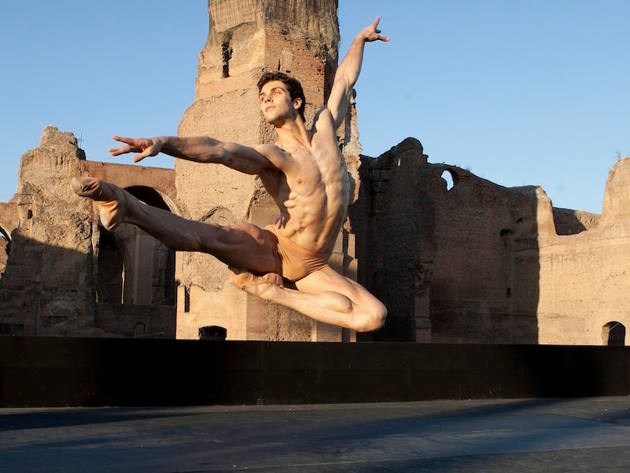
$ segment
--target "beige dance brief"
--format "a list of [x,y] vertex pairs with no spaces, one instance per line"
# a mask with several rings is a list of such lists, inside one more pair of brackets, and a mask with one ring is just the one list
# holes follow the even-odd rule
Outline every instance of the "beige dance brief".
[[326,265],[331,254],[323,253],[315,253],[299,246],[289,239],[278,233],[275,225],[269,225],[264,228],[276,237],[278,252],[282,260],[282,276],[291,281],[297,281],[303,278]]

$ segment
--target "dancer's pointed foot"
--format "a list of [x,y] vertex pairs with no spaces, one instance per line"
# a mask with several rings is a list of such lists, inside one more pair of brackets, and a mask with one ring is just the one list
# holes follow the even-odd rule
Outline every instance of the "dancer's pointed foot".
[[269,273],[259,276],[247,271],[229,267],[232,272],[231,278],[234,284],[239,288],[251,294],[267,300],[274,300],[277,295],[279,290],[283,288],[283,279],[279,274],[273,273]]
[[112,230],[122,223],[125,215],[127,200],[125,191],[112,184],[100,180],[92,177],[73,178],[72,183],[73,191],[80,196],[92,199],[98,204],[101,224],[108,230]]

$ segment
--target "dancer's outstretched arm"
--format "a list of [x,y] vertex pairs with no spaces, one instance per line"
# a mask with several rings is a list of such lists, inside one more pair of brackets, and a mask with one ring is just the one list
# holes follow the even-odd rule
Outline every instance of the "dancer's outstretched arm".
[[345,57],[339,66],[336,73],[332,89],[328,100],[327,107],[332,114],[336,129],[340,126],[345,117],[353,87],[358,79],[361,68],[363,57],[364,46],[366,42],[381,41],[387,42],[389,40],[388,36],[381,35],[378,26],[381,17],[377,17],[373,23],[368,26],[357,35],[353,41]]
[[109,149],[110,155],[115,156],[128,153],[136,153],[132,160],[137,163],[147,157],[154,156],[161,152],[177,158],[202,163],[209,163],[222,164],[241,172],[248,174],[259,174],[266,170],[277,169],[283,171],[290,165],[289,156],[278,148],[272,145],[262,145],[251,147],[234,143],[220,141],[213,138],[203,136],[195,137],[172,137],[134,138],[116,136],[112,138],[126,145]]

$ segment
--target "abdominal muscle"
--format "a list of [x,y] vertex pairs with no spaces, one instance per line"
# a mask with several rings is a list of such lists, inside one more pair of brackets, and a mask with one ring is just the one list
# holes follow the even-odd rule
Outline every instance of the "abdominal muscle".
[[347,206],[347,199],[343,197],[348,194],[341,182],[327,190],[321,182],[313,192],[305,193],[291,192],[282,209],[282,213],[278,223],[277,230],[282,236],[289,239],[299,246],[314,253],[326,253],[331,252],[344,219]]

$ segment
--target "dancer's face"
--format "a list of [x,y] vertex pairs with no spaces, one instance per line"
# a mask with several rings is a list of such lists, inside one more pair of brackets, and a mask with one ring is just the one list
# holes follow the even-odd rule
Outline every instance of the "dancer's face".
[[262,113],[268,123],[273,124],[291,118],[295,118],[298,109],[301,104],[301,99],[297,98],[292,100],[289,92],[285,84],[280,81],[268,81],[262,88],[259,94],[259,100]]

